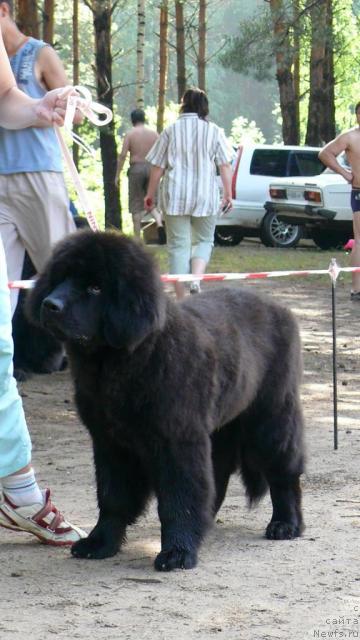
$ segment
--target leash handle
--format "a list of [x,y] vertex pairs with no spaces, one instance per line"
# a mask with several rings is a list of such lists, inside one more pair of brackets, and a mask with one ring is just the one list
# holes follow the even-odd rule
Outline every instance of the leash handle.
[[[94,126],[105,126],[112,120],[113,116],[112,111],[107,107],[92,100],[91,93],[87,88],[77,84],[74,88],[78,94],[72,94],[68,96],[66,112],[64,122],[64,129],[68,131],[74,142],[80,146],[89,154],[94,158],[94,151],[82,138],[73,132],[73,122],[77,108]],[[89,202],[88,195],[83,185],[79,174],[59,127],[55,124],[55,130],[62,152],[75,186],[80,201],[90,228],[94,231],[99,231],[99,226],[93,213]]]

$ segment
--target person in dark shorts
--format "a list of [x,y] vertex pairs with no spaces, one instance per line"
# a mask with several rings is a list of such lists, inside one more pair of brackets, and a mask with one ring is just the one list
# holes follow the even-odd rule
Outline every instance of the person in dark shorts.
[[360,187],[353,187],[351,191],[351,206],[353,213],[355,213],[360,212]]
[[[134,232],[136,236],[140,237],[141,227],[141,221],[145,213],[144,208],[144,197],[147,191],[150,169],[149,163],[145,159],[147,154],[158,138],[158,133],[145,125],[145,112],[141,109],[136,109],[131,112],[131,119],[133,127],[125,136],[121,151],[118,157],[117,168],[115,183],[118,187],[120,174],[122,170],[127,154],[130,153],[130,166],[128,172],[129,204],[129,210],[132,215]],[[153,208],[152,214],[156,222],[158,230],[158,235],[160,244],[165,244],[166,238],[161,215],[157,208]]]
[[[360,100],[355,107],[357,126],[341,134],[331,141],[323,148],[319,154],[319,158],[324,164],[337,173],[343,176],[346,181],[352,185],[351,198],[351,206],[353,213],[353,221],[354,243],[351,254],[351,265],[354,267],[360,267]],[[352,272],[352,290],[350,296],[352,301],[360,301],[360,272]],[[351,166],[350,170],[340,164],[337,157],[343,152],[346,152],[347,158]]]

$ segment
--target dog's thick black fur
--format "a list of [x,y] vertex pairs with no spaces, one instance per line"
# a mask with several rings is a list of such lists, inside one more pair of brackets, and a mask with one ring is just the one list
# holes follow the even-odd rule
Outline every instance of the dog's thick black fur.
[[[31,373],[51,373],[64,369],[67,364],[63,343],[55,338],[46,330],[39,326],[35,326],[29,322],[24,311],[27,294],[25,290],[20,290],[17,305],[12,320],[12,331],[14,346],[14,355],[13,359],[14,369],[14,374],[17,380],[22,381],[26,380]],[[31,278],[36,275],[36,270],[27,252],[26,251],[24,260],[21,279],[26,280]],[[77,228],[88,228],[88,224],[86,218],[77,215],[73,217]]]
[[66,341],[76,392],[76,401],[81,418],[92,436],[99,508],[98,522],[87,538],[74,544],[71,551],[75,557],[104,558],[116,553],[125,537],[126,528],[143,512],[151,494],[156,495],[161,526],[161,551],[155,561],[156,569],[165,571],[179,567],[190,568],[196,564],[198,548],[215,514],[222,504],[231,474],[240,472],[251,504],[270,489],[273,513],[265,535],[271,539],[289,539],[301,534],[303,527],[299,478],[303,470],[303,425],[299,397],[301,370],[300,342],[296,323],[291,313],[270,300],[241,289],[219,288],[176,303],[167,299],[152,259],[141,245],[116,233],[96,233],[85,231],[70,236],[58,246],[29,299],[29,312],[33,320],[47,327],[58,338]]
[[[24,312],[25,303],[27,295],[26,291],[22,290],[19,293],[18,302],[12,320],[12,331],[14,346],[14,354],[13,358],[14,370],[14,374],[17,380],[22,381],[26,380],[30,373],[50,373],[63,369],[66,365],[66,358],[63,343],[55,338],[46,330],[39,326],[35,326],[29,322]],[[32,278],[36,273],[35,269],[27,253],[26,252],[23,266],[22,275],[22,279],[25,280]]]

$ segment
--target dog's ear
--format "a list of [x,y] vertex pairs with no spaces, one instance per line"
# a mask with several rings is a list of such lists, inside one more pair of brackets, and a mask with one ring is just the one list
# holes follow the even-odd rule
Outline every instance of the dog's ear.
[[125,348],[132,353],[151,333],[161,330],[165,322],[165,296],[160,282],[153,282],[148,289],[139,288],[133,281],[132,286],[128,283],[119,286],[116,294],[112,295],[104,309],[103,318],[103,332],[106,343],[116,348]]

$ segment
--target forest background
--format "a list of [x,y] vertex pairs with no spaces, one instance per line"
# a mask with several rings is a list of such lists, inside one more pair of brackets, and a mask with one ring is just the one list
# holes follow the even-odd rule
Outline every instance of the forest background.
[[116,159],[125,133],[130,127],[129,114],[137,106],[145,109],[149,123],[160,131],[177,117],[179,101],[185,88],[193,84],[208,91],[211,118],[223,128],[233,146],[250,139],[258,142],[321,145],[354,124],[354,105],[360,98],[360,39],[360,0],[210,0],[16,0],[16,19],[24,33],[42,38],[54,46],[63,61],[71,82],[87,86],[97,100],[114,110],[114,121],[106,127],[95,129],[86,122],[76,131],[95,149],[95,159],[74,145],[73,155],[85,185],[91,193],[93,209],[102,225],[130,230],[127,206],[127,186],[124,172],[119,189],[115,185]]

